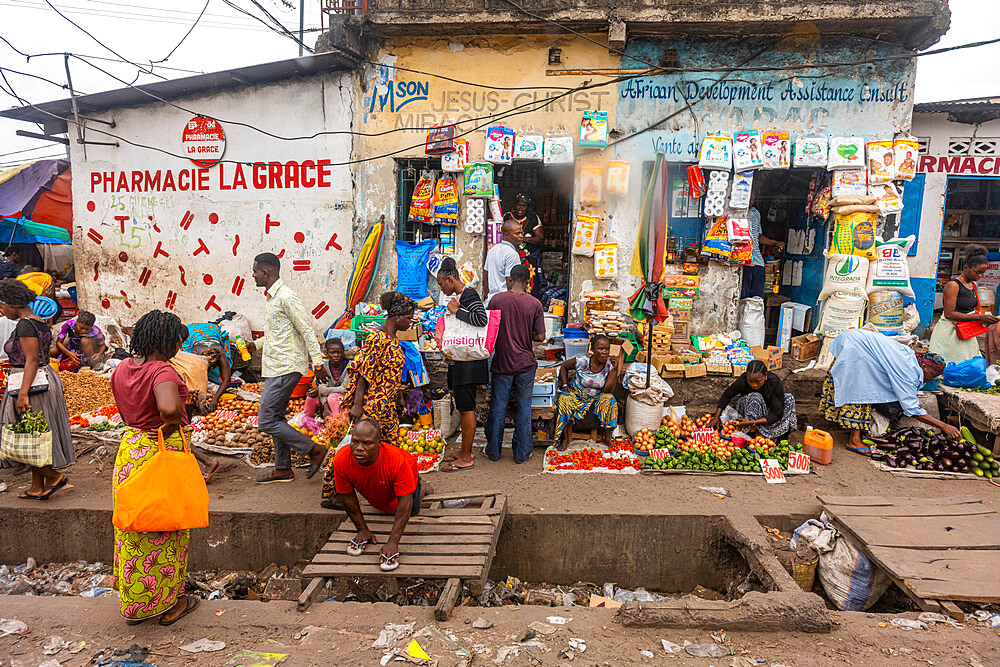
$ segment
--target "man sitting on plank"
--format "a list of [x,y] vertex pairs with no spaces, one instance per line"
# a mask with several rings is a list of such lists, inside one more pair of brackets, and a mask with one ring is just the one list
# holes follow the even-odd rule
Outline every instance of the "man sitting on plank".
[[410,517],[419,514],[421,500],[428,490],[422,489],[415,458],[409,453],[381,440],[381,429],[378,422],[364,417],[354,424],[350,446],[337,450],[333,461],[334,485],[348,515],[359,530],[347,550],[348,555],[361,556],[367,544],[377,544],[375,536],[369,528],[362,513],[356,491],[360,493],[375,509],[387,513],[394,512],[395,519],[387,540],[380,552],[380,568],[384,571],[394,571],[399,565],[398,544]]

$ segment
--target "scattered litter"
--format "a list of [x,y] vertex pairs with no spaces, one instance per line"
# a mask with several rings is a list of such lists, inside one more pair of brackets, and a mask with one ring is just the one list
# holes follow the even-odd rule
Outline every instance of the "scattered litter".
[[710,637],[718,644],[724,644],[728,641],[728,637],[722,629],[717,633],[710,633]]
[[[535,635],[550,635],[555,633],[557,629],[551,625],[538,621],[534,621],[527,626],[537,634]],[[531,640],[531,637],[527,638]]]
[[707,491],[721,498],[728,497],[729,493],[725,488],[721,487],[716,487],[701,486],[699,489]]
[[305,639],[308,634],[314,630],[321,629],[316,626],[308,625],[303,628],[293,636],[293,639],[298,640]]
[[959,629],[964,629],[965,625],[938,613],[930,612],[923,612],[918,617],[918,621],[922,621],[926,623],[930,626],[936,623],[943,623]]
[[480,617],[475,620],[471,624],[473,628],[480,629],[488,629],[493,626],[493,622],[487,619]]
[[427,637],[433,638],[444,644],[447,648],[455,653],[458,657],[465,658],[471,657],[471,653],[467,650],[461,647],[457,642],[457,637],[453,634],[447,636],[440,631],[434,624],[422,628],[413,635],[414,638]]
[[0,493],[5,492],[8,488],[8,486],[6,482],[0,482]]
[[601,596],[603,595],[592,594],[589,599],[589,607],[621,608],[622,603],[612,598]]
[[91,659],[92,664],[101,666],[114,664],[115,666],[122,665],[138,666],[147,664],[146,659],[149,653],[149,648],[141,646],[137,644],[133,644],[127,648],[117,650],[109,648],[98,651]]
[[508,646],[500,647],[497,651],[497,656],[493,661],[496,665],[501,665],[505,664],[515,657],[519,656],[520,648],[515,645]]
[[578,638],[571,638],[569,641],[569,648],[574,651],[578,653],[582,653],[586,651],[587,646],[584,639]]
[[191,643],[179,647],[180,650],[191,653],[208,652],[214,652],[222,650],[226,647],[226,642],[210,640],[206,638],[202,638]]
[[564,625],[572,621],[572,618],[568,618],[559,616],[546,616],[546,622],[550,624],[557,625]]
[[641,650],[640,653],[641,656],[651,659],[655,657],[652,651],[646,650]]
[[114,589],[106,587],[94,587],[80,593],[81,597],[86,597],[91,598],[98,597],[110,592]]
[[682,646],[671,642],[667,640],[661,640],[662,647],[666,653],[671,654],[676,654],[681,652],[684,650]]
[[60,667],[59,661],[55,659],[49,659],[39,664],[38,667]]
[[67,649],[68,653],[72,654],[76,654],[80,652],[87,647],[86,641],[81,641],[77,644],[72,646]]
[[982,622],[991,627],[1000,627],[1000,614],[993,614],[986,610],[978,610],[969,616],[973,620]]
[[411,640],[406,649],[407,654],[412,658],[423,659],[430,659],[430,657],[416,640]]
[[415,625],[415,621],[405,624],[397,624],[387,623],[376,640],[372,643],[372,648],[377,649],[389,649],[394,648],[397,641],[410,636],[413,632]]
[[225,609],[218,609],[215,613],[216,616],[220,616],[227,612],[226,611]]
[[897,617],[890,620],[891,626],[902,628],[906,630],[912,630],[914,629],[925,630],[929,629],[927,624],[919,620],[914,620]]
[[622,603],[633,601],[645,602],[656,601],[666,601],[672,599],[668,597],[650,593],[644,588],[641,587],[633,590],[618,589],[612,598],[617,602]]
[[0,637],[16,634],[20,635],[28,630],[28,626],[24,623],[15,619],[0,619]]
[[683,648],[688,654],[697,657],[723,657],[731,655],[731,650],[723,646],[713,643],[706,643],[704,644],[693,644],[687,645]]
[[463,498],[461,499],[451,499],[442,501],[442,506],[447,509],[458,509],[466,507],[471,501],[471,498]]
[[519,640],[519,642],[523,643],[530,640],[535,638],[537,636],[537,632],[535,630],[528,628]]
[[272,667],[283,662],[288,658],[288,654],[283,654],[260,652],[243,649],[233,657],[233,663],[234,667]]
[[49,636],[46,642],[43,646],[43,655],[54,655],[69,647],[71,643],[70,641],[65,641],[59,636],[52,635],[54,636]]

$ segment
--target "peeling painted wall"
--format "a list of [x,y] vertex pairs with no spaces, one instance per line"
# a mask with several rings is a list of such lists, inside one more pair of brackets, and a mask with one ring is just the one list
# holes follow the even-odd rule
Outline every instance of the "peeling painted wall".
[[[254,328],[261,330],[265,299],[250,275],[254,255],[270,251],[282,256],[284,280],[299,294],[319,333],[343,312],[345,286],[352,268],[354,197],[350,167],[336,165],[351,160],[351,135],[329,135],[307,140],[283,141],[232,123],[221,122],[227,139],[223,160],[276,163],[281,167],[242,167],[244,182],[237,176],[238,164],[223,163],[201,170],[184,157],[181,136],[192,114],[166,104],[158,103],[100,114],[102,119],[116,121],[116,133],[140,144],[164,148],[178,157],[122,143],[119,147],[71,144],[74,210],[76,274],[81,306],[129,325],[150,309],[172,309],[186,322],[212,320],[228,309],[245,313]],[[223,119],[246,123],[285,137],[352,128],[353,81],[349,75],[330,74],[176,100],[179,106]],[[106,141],[106,137],[91,132],[91,141]]]

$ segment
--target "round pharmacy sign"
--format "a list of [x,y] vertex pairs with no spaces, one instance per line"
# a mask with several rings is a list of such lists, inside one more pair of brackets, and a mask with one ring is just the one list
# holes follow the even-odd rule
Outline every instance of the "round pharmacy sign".
[[222,158],[226,143],[225,135],[219,122],[212,118],[197,116],[187,122],[182,137],[182,149],[184,154],[196,165],[200,167],[211,167]]

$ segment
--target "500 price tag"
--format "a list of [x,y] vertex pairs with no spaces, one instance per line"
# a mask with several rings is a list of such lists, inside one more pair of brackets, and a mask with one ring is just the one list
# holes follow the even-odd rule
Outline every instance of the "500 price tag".
[[774,459],[765,459],[761,461],[762,471],[766,482],[770,484],[773,483],[786,483],[785,477],[781,469],[778,461]]
[[787,472],[790,474],[808,474],[810,471],[810,457],[804,453],[798,452],[790,452]]

